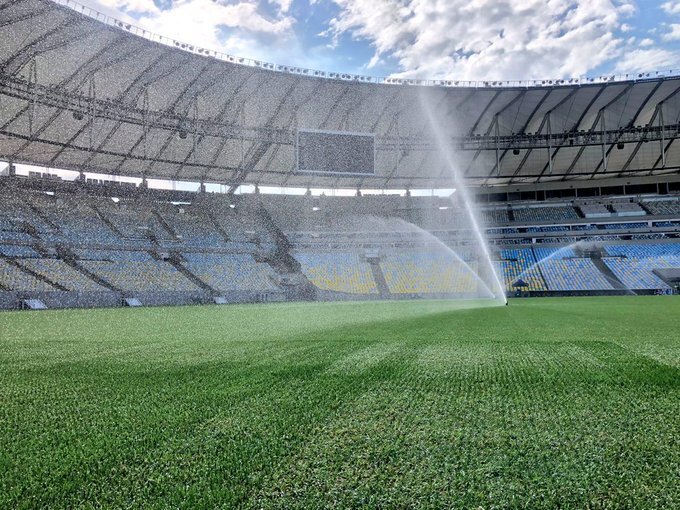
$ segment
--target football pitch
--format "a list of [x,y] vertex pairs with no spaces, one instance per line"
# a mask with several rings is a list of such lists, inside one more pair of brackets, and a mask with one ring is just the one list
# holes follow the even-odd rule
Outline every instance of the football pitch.
[[441,301],[285,304],[0,313],[0,508],[510,508],[679,508],[680,499],[680,299],[671,297],[516,299],[507,307],[469,308],[470,304]]

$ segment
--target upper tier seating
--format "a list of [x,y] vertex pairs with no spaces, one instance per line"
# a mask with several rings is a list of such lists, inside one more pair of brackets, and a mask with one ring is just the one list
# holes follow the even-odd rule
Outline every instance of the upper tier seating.
[[644,204],[651,213],[655,215],[673,215],[680,216],[680,200],[676,197],[677,198],[666,200],[655,200],[645,201]]
[[613,215],[606,206],[602,204],[589,204],[580,206],[582,212],[586,218],[600,218],[609,217]]
[[40,255],[29,246],[17,245],[4,244],[0,244],[0,255],[3,255],[7,257],[11,257],[26,258],[37,257]]
[[79,245],[88,244],[102,244],[115,245],[120,244],[120,239],[99,217],[87,204],[78,202],[76,198],[67,201],[59,200],[50,197],[46,197],[38,199],[34,197],[32,199],[35,205],[51,222],[59,227],[58,231],[47,232],[40,235],[43,240],[56,242],[67,241],[71,244]]
[[506,227],[504,228],[494,228],[486,229],[487,236],[488,235],[494,235],[513,234],[517,234],[519,231],[515,228]]
[[552,206],[550,207],[522,207],[514,208],[513,211],[515,222],[529,223],[534,222],[563,222],[578,219],[578,215],[572,206]]
[[481,212],[483,220],[486,225],[490,225],[504,223],[510,222],[507,210],[503,209],[482,209]]
[[302,271],[313,284],[321,289],[356,294],[377,294],[378,290],[369,264],[362,261],[357,253],[351,252],[298,252],[293,255],[300,262]]
[[169,212],[162,212],[163,217],[168,224],[172,226],[174,232],[181,240],[183,245],[189,247],[212,247],[214,248],[223,247],[225,241],[220,233],[216,230],[209,217],[203,214],[188,212],[181,213],[173,211]]
[[645,216],[646,214],[645,210],[638,204],[633,202],[628,202],[624,203],[616,203],[612,204],[612,207],[618,216]]
[[628,229],[645,228],[649,226],[643,222],[638,223],[625,223],[605,224],[603,229],[610,230],[621,230]]
[[56,232],[56,228],[48,223],[32,209],[25,199],[20,199],[12,195],[1,195],[0,199],[2,202],[2,216],[4,225],[0,230],[25,232],[28,226],[34,229],[36,233],[49,233]]
[[528,227],[526,232],[533,233],[557,232],[562,232],[570,230],[568,226],[541,226],[537,227]]
[[121,202],[117,205],[98,205],[99,210],[127,239],[146,240],[151,236],[161,240],[171,240],[176,237],[164,227],[150,208],[138,203],[125,203]]

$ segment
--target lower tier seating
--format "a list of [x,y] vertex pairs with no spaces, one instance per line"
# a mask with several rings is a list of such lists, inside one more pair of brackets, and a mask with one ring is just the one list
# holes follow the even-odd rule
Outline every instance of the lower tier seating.
[[101,286],[85,275],[72,267],[62,260],[52,259],[22,259],[21,265],[43,276],[51,281],[64,287],[70,291],[107,291],[108,289]]
[[552,291],[610,290],[614,289],[590,259],[586,258],[562,259],[553,258],[551,259],[545,259],[540,262],[540,269],[546,282],[548,289]]
[[[113,252],[112,260],[81,260],[80,264],[89,271],[123,291],[138,292],[194,291],[199,290],[198,286],[167,262],[154,260],[147,254],[147,260],[137,260],[119,257],[122,252]],[[134,256],[140,258],[141,251]]]
[[[496,267],[498,272],[503,278],[506,290],[511,291],[517,290],[524,291],[543,291],[547,290],[545,283],[536,264],[536,259],[531,249],[507,249],[500,251],[499,255],[501,260],[497,261]],[[517,285],[517,283],[523,283],[526,285]]]
[[602,258],[606,264],[619,279],[627,288],[632,290],[647,289],[666,289],[670,287],[667,284],[653,273],[653,269],[659,269],[661,265],[658,259],[643,259],[611,258]]
[[0,260],[0,289],[11,291],[36,292],[51,291],[57,290],[54,286],[23,271],[19,268],[3,260]]
[[640,244],[610,245],[605,247],[605,251],[610,256],[603,259],[607,265],[622,282],[627,287],[632,290],[645,289],[666,289],[670,287],[653,272],[657,269],[680,268],[680,243],[660,244]]
[[377,294],[378,290],[369,264],[362,261],[357,253],[349,252],[297,252],[294,257],[301,263],[302,271],[309,280],[320,289],[356,294]]
[[475,273],[477,266],[476,262],[471,262],[469,267],[454,256],[442,251],[415,250],[417,251],[392,252],[385,255],[380,263],[388,287],[391,293],[399,294],[412,293],[420,294],[437,293],[477,293],[479,289],[479,280]]
[[276,275],[273,269],[268,264],[257,263],[251,255],[243,254],[235,254],[231,255],[208,253],[184,253],[185,266],[199,278],[213,288],[219,291],[244,290],[265,291],[276,290],[277,286],[272,282]]

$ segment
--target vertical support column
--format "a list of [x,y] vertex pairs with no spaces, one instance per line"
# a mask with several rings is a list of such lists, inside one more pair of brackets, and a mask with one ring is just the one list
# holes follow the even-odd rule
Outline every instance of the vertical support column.
[[148,87],[144,87],[142,95],[143,122],[143,132],[142,136],[143,148],[143,155],[145,164],[146,164],[148,147],[147,142],[147,137],[149,121],[148,119],[149,105]]
[[496,170],[498,177],[501,173],[500,163],[499,146],[499,115],[498,113],[494,116],[495,130],[495,148],[496,166]]
[[[241,159],[240,163],[239,174],[243,173],[245,166],[245,131],[245,102],[241,105],[240,114],[240,126],[241,130],[240,145]],[[234,188],[233,192],[237,191]]]
[[293,119],[293,128],[294,146],[293,144],[294,155],[291,170],[284,180],[284,186],[287,182],[289,177],[294,174],[298,170],[299,166],[299,159],[298,161],[299,153],[298,147],[299,143],[299,128],[298,109],[296,108]]
[[604,110],[600,110],[601,120],[601,136],[602,160],[603,168],[604,172],[607,172],[607,158],[606,149],[605,136],[606,130]]
[[552,175],[553,171],[552,147],[552,139],[551,116],[551,110],[547,114],[547,120],[548,142],[548,157],[549,175]]
[[33,140],[33,130],[35,113],[37,98],[37,83],[38,79],[37,70],[37,63],[34,58],[30,63],[29,68],[28,84],[30,89],[29,110],[29,138]]
[[96,97],[95,80],[94,75],[91,74],[88,87],[88,115],[89,129],[88,150],[92,153],[94,146],[94,134],[95,112],[95,101]]
[[196,167],[197,148],[198,140],[198,97],[194,95],[193,100],[193,129],[192,152],[192,164]]
[[666,164],[666,160],[665,137],[665,126],[663,114],[663,101],[658,105],[659,117],[659,124],[661,135],[660,145],[660,149],[662,161],[662,168],[665,168]]

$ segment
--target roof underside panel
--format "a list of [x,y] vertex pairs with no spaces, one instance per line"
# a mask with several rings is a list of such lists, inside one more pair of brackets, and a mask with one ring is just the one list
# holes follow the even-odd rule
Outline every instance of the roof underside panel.
[[[0,1],[0,157],[8,160],[117,175],[142,176],[186,180],[205,180],[235,185],[242,182],[307,186],[412,188],[452,185],[452,174],[435,142],[441,140],[450,152],[457,143],[452,137],[478,135],[490,141],[497,136],[616,130],[638,126],[672,126],[680,123],[680,81],[668,77],[643,81],[519,88],[483,87],[432,87],[367,83],[292,74],[231,63],[156,43],[44,0]],[[677,172],[680,165],[680,147],[671,138],[660,141],[596,144],[561,148],[533,147],[463,150],[453,155],[453,166],[472,183],[499,184],[623,176],[653,172]],[[375,176],[324,176],[296,173],[295,137],[300,129],[368,133],[376,136]]]

